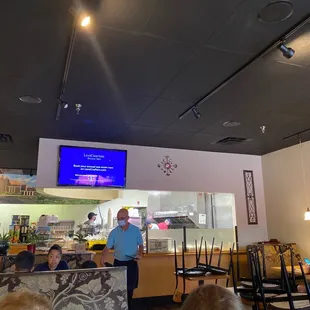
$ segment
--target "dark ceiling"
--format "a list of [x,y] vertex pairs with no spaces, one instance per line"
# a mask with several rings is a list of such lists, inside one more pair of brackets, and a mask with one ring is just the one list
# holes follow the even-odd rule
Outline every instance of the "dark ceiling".
[[[2,40],[0,52],[1,111],[0,118],[0,134],[11,134],[14,143],[0,143],[0,166],[12,168],[31,168],[36,166],[38,137],[58,138],[187,149],[252,154],[264,154],[297,143],[297,138],[283,141],[283,137],[310,127],[310,89],[309,85],[310,63],[310,23],[303,26],[286,44],[296,50],[295,56],[289,60],[283,57],[280,51],[276,50],[261,58],[199,107],[201,118],[196,120],[191,112],[180,121],[177,117],[286,33],[310,14],[310,0],[292,0],[294,11],[289,19],[276,23],[267,23],[257,18],[262,8],[272,1],[252,0],[103,0],[95,13],[96,22],[92,24],[92,32],[78,27],[65,96],[70,108],[62,110],[59,121],[55,120],[60,87],[74,18],[70,12],[73,3],[68,0],[6,0],[1,2],[0,36]],[[234,145],[222,145],[213,143],[227,137],[246,138],[250,141]],[[23,95],[32,95],[42,98],[42,104],[22,104],[18,98]],[[241,123],[239,127],[227,128],[222,125],[226,121],[237,121]],[[82,104],[80,115],[76,115],[74,104]],[[260,130],[260,126],[266,126],[265,135]],[[269,11],[271,17],[277,17],[277,13]],[[309,141],[310,135],[305,135],[304,139]]]

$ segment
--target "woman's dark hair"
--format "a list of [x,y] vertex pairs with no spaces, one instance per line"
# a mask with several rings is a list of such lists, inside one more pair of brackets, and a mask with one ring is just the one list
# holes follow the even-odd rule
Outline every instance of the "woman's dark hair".
[[93,261],[90,260],[88,261],[83,262],[82,267],[82,269],[86,269],[97,268],[97,264]]
[[54,245],[49,249],[48,254],[48,256],[51,252],[51,251],[55,250],[59,252],[61,256],[62,254],[62,250],[61,246],[60,246],[56,244]]
[[15,263],[16,269],[16,271],[26,271],[31,272],[32,269],[34,264],[35,259],[34,254],[28,251],[21,251],[16,257]]

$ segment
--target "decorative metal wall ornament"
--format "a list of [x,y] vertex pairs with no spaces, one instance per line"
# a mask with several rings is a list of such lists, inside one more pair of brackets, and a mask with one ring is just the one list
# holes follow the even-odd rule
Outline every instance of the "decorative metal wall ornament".
[[258,224],[257,208],[256,203],[254,180],[253,171],[245,170],[243,172],[245,188],[246,202],[247,208],[248,224],[250,225],[254,225]]
[[169,156],[165,156],[163,160],[162,160],[160,164],[158,164],[158,168],[159,168],[164,172],[166,176],[170,176],[174,170],[175,169],[177,168],[177,164],[173,164],[173,163]]

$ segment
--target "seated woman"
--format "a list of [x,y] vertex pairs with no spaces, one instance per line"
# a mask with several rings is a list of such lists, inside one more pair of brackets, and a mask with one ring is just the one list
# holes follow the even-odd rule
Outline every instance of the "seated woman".
[[97,266],[96,262],[89,260],[84,262],[83,261],[82,268],[83,269],[90,269],[97,268]]
[[61,260],[62,256],[62,248],[58,245],[54,245],[49,249],[48,256],[48,262],[37,265],[35,269],[34,270],[35,272],[40,271],[47,271],[64,270],[68,270],[69,268],[68,264],[64,261]]
[[15,263],[15,272],[18,273],[25,273],[32,272],[33,266],[34,266],[35,258],[32,252],[26,251],[22,251],[16,256]]

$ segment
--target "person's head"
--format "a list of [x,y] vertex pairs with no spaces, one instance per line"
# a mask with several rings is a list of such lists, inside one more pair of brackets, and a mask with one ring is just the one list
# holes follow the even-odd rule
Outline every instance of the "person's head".
[[212,284],[208,284],[210,285],[201,286],[196,289],[189,294],[184,303],[181,309],[184,310],[240,310],[244,309],[240,298],[233,293],[227,289],[218,285]]
[[48,256],[48,265],[50,270],[54,270],[56,269],[58,265],[61,260],[62,256],[62,249],[59,245],[55,244],[49,249]]
[[83,262],[82,267],[82,269],[88,269],[97,268],[97,264],[93,261],[90,260],[88,261]]
[[171,220],[169,219],[167,219],[164,221],[167,226],[171,225]]
[[90,212],[88,215],[88,220],[91,222],[95,222],[96,220],[97,213],[96,215],[94,212]]
[[17,310],[21,309],[26,310],[53,310],[52,306],[51,305],[45,296],[37,293],[26,291],[19,291],[17,292],[9,293],[0,300],[0,309],[3,310]]
[[26,251],[22,251],[16,256],[15,265],[15,271],[18,272],[30,272],[32,271],[35,259],[35,258],[32,252]]
[[117,214],[117,218],[119,226],[124,227],[128,226],[129,214],[127,209],[122,209],[120,210],[119,210]]

